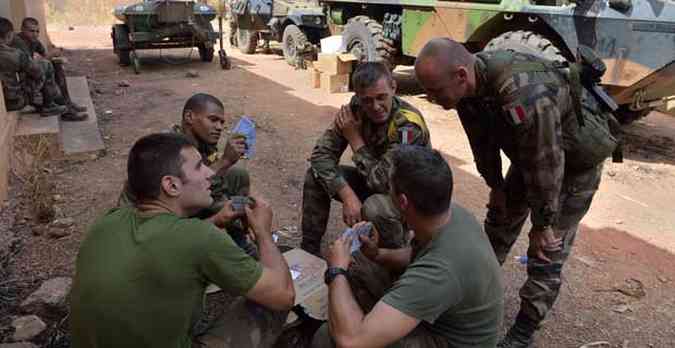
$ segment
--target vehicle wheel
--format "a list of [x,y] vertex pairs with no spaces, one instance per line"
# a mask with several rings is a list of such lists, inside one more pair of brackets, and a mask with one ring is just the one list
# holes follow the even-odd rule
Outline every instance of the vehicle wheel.
[[359,62],[381,61],[388,65],[392,71],[395,66],[394,61],[396,50],[392,42],[384,37],[382,25],[374,20],[366,16],[357,16],[350,19],[343,31],[342,48],[357,57]]
[[140,74],[141,65],[140,63],[140,59],[135,51],[131,51],[133,52],[130,52],[130,58],[133,64],[133,69],[135,73],[136,74]]
[[304,49],[309,43],[307,36],[304,34],[298,26],[291,24],[284,29],[282,40],[282,49],[284,57],[287,63],[292,66],[298,65],[299,59],[299,55],[303,53],[298,49]]
[[648,115],[653,109],[649,109],[634,111],[629,109],[629,106],[624,104],[625,105],[620,105],[618,109],[613,113],[618,122],[623,125],[627,125],[644,117]]
[[554,61],[564,62],[566,59],[560,50],[548,39],[536,33],[529,31],[518,30],[514,31],[506,32],[489,41],[485,48],[486,51],[502,50],[509,50],[545,58]]
[[245,54],[254,54],[257,47],[258,39],[258,34],[255,30],[243,29],[238,28],[237,33],[237,41],[238,47],[241,52]]
[[113,27],[113,31],[112,35],[114,52],[118,55],[119,64],[123,66],[127,66],[131,64],[130,58],[129,41],[129,37],[128,28],[122,24],[118,24]]
[[208,46],[204,44],[200,44],[198,47],[200,57],[201,61],[206,62],[212,62],[214,57],[214,50],[213,46]]

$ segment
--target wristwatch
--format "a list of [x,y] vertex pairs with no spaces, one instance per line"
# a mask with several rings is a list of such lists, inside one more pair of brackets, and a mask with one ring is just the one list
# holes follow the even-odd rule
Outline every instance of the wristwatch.
[[329,267],[325,272],[324,277],[324,281],[326,285],[328,285],[339,275],[343,275],[346,277],[348,276],[348,272],[346,269],[338,267]]

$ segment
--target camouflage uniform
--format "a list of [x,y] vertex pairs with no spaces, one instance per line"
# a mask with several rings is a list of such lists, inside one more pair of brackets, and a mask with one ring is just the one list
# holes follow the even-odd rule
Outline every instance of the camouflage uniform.
[[[245,169],[236,167],[230,167],[224,175],[220,176],[214,176],[211,180],[212,184],[211,188],[212,192],[211,194],[214,201],[210,207],[199,212],[195,217],[206,218],[216,213],[222,208],[224,201],[233,196],[248,196],[250,189],[250,178],[248,173]],[[245,228],[240,220],[233,222],[226,228],[235,242],[246,251],[249,255],[255,255],[255,247],[246,238]],[[211,166],[220,160],[223,156],[223,152],[218,149],[217,145],[213,145],[202,142],[195,144],[195,146],[201,155],[206,165]],[[125,182],[123,191],[118,200],[118,206],[134,205],[137,200],[133,193],[130,189],[127,182]],[[186,134],[180,125],[173,125],[171,132],[182,134]]]
[[[490,188],[503,190],[506,194],[506,212],[500,212],[491,206],[484,225],[500,264],[504,262],[509,251],[520,233],[526,218],[530,215],[533,226],[540,228],[550,226],[563,243],[562,251],[545,253],[553,262],[547,264],[528,251],[527,279],[520,291],[521,305],[514,327],[524,328],[525,334],[534,332],[556,300],[561,284],[561,271],[572,247],[579,223],[588,210],[600,182],[602,164],[582,170],[572,170],[576,159],[566,156],[566,132],[573,131],[578,125],[570,83],[565,69],[504,74],[493,69],[496,52],[477,53],[476,74],[478,89],[475,96],[463,98],[458,105],[458,114],[468,137],[478,170]],[[514,63],[540,62],[539,58],[511,52],[509,67]],[[500,149],[512,162],[505,179],[502,175]],[[594,98],[583,89],[582,102],[600,108]]]
[[21,51],[4,44],[0,44],[0,79],[2,82],[3,93],[7,110],[12,111],[19,110],[25,107],[28,103],[27,93],[29,92],[28,87],[25,82],[26,77],[30,75],[31,65],[30,59]]
[[400,144],[410,144],[430,146],[430,137],[424,120],[419,111],[398,97],[394,97],[391,115],[386,125],[378,127],[364,117],[362,131],[365,145],[353,155],[352,160],[356,167],[338,165],[341,156],[348,146],[348,142],[334,126],[326,130],[313,149],[310,160],[311,166],[307,172],[303,189],[302,226],[303,239],[302,249],[319,256],[321,239],[325,233],[330,210],[331,198],[339,199],[337,192],[345,185],[349,185],[363,203],[361,213],[364,220],[373,222],[381,236],[381,247],[394,248],[403,246],[406,236],[399,213],[393,206],[389,196],[389,170],[391,166],[391,154]]

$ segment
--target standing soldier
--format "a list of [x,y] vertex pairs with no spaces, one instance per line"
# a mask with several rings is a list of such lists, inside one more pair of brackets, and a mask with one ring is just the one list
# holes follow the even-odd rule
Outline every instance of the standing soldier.
[[[49,53],[39,40],[39,23],[36,18],[28,17],[23,19],[20,33],[14,37],[11,46],[24,52],[30,59],[34,61],[41,71],[44,83],[41,87],[42,92],[43,104],[46,107],[55,104],[65,106],[66,112],[60,117],[66,121],[79,121],[87,119],[86,107],[75,104],[70,97],[67,86],[64,68],[63,66],[65,61],[59,50],[54,50]],[[35,88],[35,92],[41,88]],[[40,57],[34,58],[36,54]]]
[[[8,19],[0,17],[0,80],[2,84],[5,105],[8,111],[17,111],[32,103],[30,98],[32,85],[28,81],[37,81],[42,79],[39,68],[30,59],[25,53],[9,45],[12,41],[14,36],[13,29],[13,24]],[[65,111],[65,108],[54,105],[45,107],[43,106],[40,111],[45,116],[57,115]]]
[[[388,196],[389,188],[389,171],[392,151],[402,144],[411,144],[430,146],[430,138],[424,119],[418,110],[406,102],[395,96],[396,84],[388,68],[383,63],[369,62],[359,66],[351,77],[355,93],[349,104],[342,106],[333,123],[317,141],[310,158],[311,165],[306,175],[303,189],[302,228],[303,237],[302,249],[319,256],[321,240],[327,227],[331,199],[337,199],[343,203],[343,220],[349,227],[362,220],[373,222],[381,234],[384,247],[394,248],[402,246],[405,235],[400,219],[400,215],[392,205]],[[351,147],[355,167],[339,165],[340,159],[347,146]]]
[[[602,162],[617,147],[608,130],[608,120],[612,117],[579,83],[577,70],[529,55],[505,51],[485,52],[472,55],[460,44],[450,39],[440,38],[429,41],[416,60],[415,70],[419,81],[433,100],[447,110],[456,108],[470,143],[478,170],[491,190],[485,227],[499,262],[503,263],[529,215],[531,219],[527,267],[528,277],[520,291],[521,307],[514,324],[498,347],[529,347],[533,341],[533,335],[557,298],[561,284],[561,270],[570,253],[579,223],[588,210],[601,178]],[[500,149],[512,162],[505,179],[502,175]]]

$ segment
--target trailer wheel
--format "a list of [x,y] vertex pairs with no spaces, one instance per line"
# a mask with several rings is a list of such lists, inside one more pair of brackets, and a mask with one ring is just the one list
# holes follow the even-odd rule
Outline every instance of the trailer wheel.
[[258,42],[258,35],[257,31],[253,30],[245,29],[238,28],[237,33],[237,41],[238,47],[241,52],[245,54],[254,54],[256,50]]
[[200,58],[202,62],[212,62],[214,57],[214,50],[213,46],[209,46],[205,44],[199,44],[198,49]]
[[394,60],[396,49],[391,41],[384,37],[382,25],[374,20],[366,16],[357,16],[350,19],[343,31],[342,48],[357,57],[359,62],[365,62],[378,61],[383,62],[388,65],[391,70],[395,67]]
[[282,41],[282,49],[284,57],[287,63],[292,66],[297,66],[299,61],[300,55],[303,53],[298,49],[304,49],[309,43],[307,36],[302,31],[298,26],[291,24],[284,29]]

